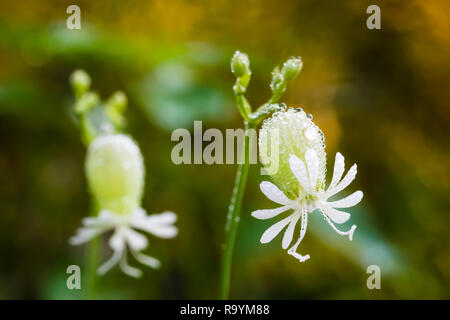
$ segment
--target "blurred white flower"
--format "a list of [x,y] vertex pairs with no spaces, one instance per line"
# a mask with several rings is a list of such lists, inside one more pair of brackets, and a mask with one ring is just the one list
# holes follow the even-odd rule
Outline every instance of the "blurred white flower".
[[77,245],[87,242],[96,236],[109,231],[114,231],[108,242],[114,253],[111,258],[97,270],[100,275],[104,274],[117,264],[125,274],[134,277],[141,277],[141,271],[127,264],[127,249],[129,249],[133,256],[141,263],[157,269],[161,262],[140,252],[148,246],[147,238],[135,229],[147,232],[161,238],[174,238],[177,234],[177,228],[173,225],[177,218],[175,213],[166,211],[160,214],[147,215],[145,210],[141,208],[141,199],[143,194],[145,169],[142,155],[138,146],[130,136],[119,134],[108,134],[97,137],[89,146],[85,166],[89,188],[96,201],[99,211],[98,216],[90,217],[83,219],[83,227],[79,228],[76,235],[69,240],[72,245]]
[[292,209],[293,213],[270,227],[265,231],[261,238],[261,243],[268,243],[275,237],[287,226],[282,242],[283,249],[287,249],[293,240],[294,232],[297,222],[301,219],[300,235],[298,239],[292,247],[288,249],[288,253],[302,262],[310,258],[310,255],[302,255],[296,252],[296,251],[306,232],[308,218],[308,214],[318,209],[331,227],[340,235],[347,235],[351,241],[357,225],[353,225],[347,232],[340,231],[334,223],[341,224],[345,222],[350,218],[350,214],[336,209],[352,207],[361,201],[363,194],[361,191],[357,191],[350,195],[338,201],[328,201],[329,198],[338,193],[348,186],[355,178],[357,170],[356,164],[353,165],[342,180],[341,179],[344,172],[344,157],[339,153],[336,154],[333,176],[330,184],[326,190],[324,185],[321,181],[320,162],[315,150],[311,148],[305,152],[305,163],[295,155],[289,156],[289,167],[299,183],[299,194],[298,198],[294,200],[290,199],[276,186],[270,182],[265,181],[260,184],[261,191],[271,200],[283,206],[273,209],[256,210],[251,215],[258,219],[267,219],[275,217],[281,213]]
[[147,248],[148,244],[148,240],[143,234],[136,231],[135,229],[143,231],[161,238],[172,238],[176,236],[178,231],[173,224],[177,218],[176,214],[172,212],[164,212],[160,214],[147,215],[143,208],[138,208],[129,215],[117,214],[107,210],[102,210],[97,217],[89,217],[83,219],[83,227],[79,228],[75,236],[70,239],[70,244],[77,245],[87,242],[96,236],[112,230],[113,233],[109,240],[109,244],[114,253],[109,260],[99,267],[98,271],[99,275],[103,275],[113,267],[118,264],[123,272],[128,275],[134,277],[140,277],[142,273],[139,269],[130,266],[127,262],[127,247],[138,262],[153,268],[158,268],[161,264],[156,258],[145,255],[141,251]]

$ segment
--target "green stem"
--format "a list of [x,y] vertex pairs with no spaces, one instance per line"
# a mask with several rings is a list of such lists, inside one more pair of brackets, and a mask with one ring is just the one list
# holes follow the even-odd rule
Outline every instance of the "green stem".
[[[86,267],[86,280],[87,288],[86,299],[95,299],[97,296],[97,270],[99,261],[100,247],[101,243],[99,238],[93,238],[88,244],[87,254],[85,263]],[[83,141],[86,147],[88,147],[90,143],[95,137],[95,131],[93,126],[86,114],[82,114],[80,118]],[[96,216],[98,211],[98,205],[95,200],[91,208],[91,216]]]
[[222,255],[220,279],[220,291],[219,293],[220,299],[229,299],[229,294],[231,272],[232,258],[235,241],[239,222],[243,196],[245,190],[249,167],[249,160],[250,150],[252,150],[253,136],[251,133],[247,135],[249,129],[255,128],[256,126],[252,121],[244,126],[245,128],[246,136],[242,147],[244,159],[243,163],[239,164],[236,176],[235,183],[230,204],[228,210],[225,232],[225,241],[222,248]]
[[100,238],[92,239],[88,246],[87,263],[87,299],[95,299],[97,295],[97,271],[99,259],[100,245]]
[[[231,274],[232,257],[240,216],[244,191],[246,186],[249,168],[249,158],[252,147],[254,135],[248,129],[255,129],[263,119],[276,110],[283,110],[285,106],[277,103],[286,89],[287,81],[283,76],[281,83],[274,87],[272,95],[268,102],[261,106],[254,112],[244,95],[250,79],[250,71],[247,63],[243,76],[240,71],[233,89],[238,109],[245,122],[245,139],[242,147],[244,160],[238,167],[231,199],[228,211],[225,232],[225,240],[222,246],[222,254],[220,280],[219,298],[223,300],[229,298],[229,294]],[[296,76],[291,74],[294,71],[298,73],[301,66],[297,68],[299,70],[292,70],[292,64],[288,70],[290,73],[289,80]],[[241,53],[237,52],[232,60],[232,71],[236,74],[234,70],[235,56]]]

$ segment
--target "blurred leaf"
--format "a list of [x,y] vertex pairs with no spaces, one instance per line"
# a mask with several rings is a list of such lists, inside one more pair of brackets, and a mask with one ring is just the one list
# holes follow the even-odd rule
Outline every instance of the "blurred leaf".
[[193,67],[175,62],[166,62],[156,67],[151,74],[142,80],[137,89],[137,95],[140,99],[148,116],[149,120],[161,128],[168,131],[182,127],[191,127],[194,120],[204,120],[202,121],[215,120],[222,121],[228,118],[229,112],[225,109],[229,107],[230,103],[220,89],[209,83],[200,81],[198,74],[199,70]]

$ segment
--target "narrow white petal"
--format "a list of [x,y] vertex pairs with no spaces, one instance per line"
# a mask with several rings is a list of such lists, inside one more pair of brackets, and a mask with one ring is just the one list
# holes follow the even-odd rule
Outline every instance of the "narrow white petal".
[[343,179],[333,188],[329,188],[326,192],[327,197],[330,197],[338,193],[347,187],[355,178],[357,171],[357,166],[355,163],[349,170]]
[[178,233],[178,231],[177,227],[168,225],[170,226],[165,226],[159,229],[159,232],[154,234],[161,238],[171,238],[175,237]]
[[111,237],[109,241],[109,244],[112,249],[117,251],[119,250],[123,250],[125,246],[125,239],[123,234],[119,228]]
[[363,195],[362,191],[357,191],[352,194],[340,200],[331,202],[327,202],[328,205],[333,208],[346,208],[354,206],[360,202],[363,197]]
[[104,230],[102,229],[98,229],[86,227],[82,227],[77,230],[76,235],[72,237],[68,240],[71,245],[77,245],[85,243],[89,241],[95,237],[96,236],[104,232]]
[[178,231],[177,227],[173,226],[155,225],[148,224],[143,230],[145,230],[160,238],[171,238],[175,237],[178,233]]
[[147,232],[161,238],[172,238],[176,236],[178,232],[178,231],[177,227],[170,225],[166,225],[158,223],[154,223],[153,221],[149,221],[143,220],[145,221],[141,221],[138,223],[133,223],[133,227]]
[[264,195],[269,199],[274,202],[279,204],[286,205],[292,202],[292,200],[291,200],[285,196],[285,195],[277,186],[272,183],[267,181],[263,181],[260,185],[260,188]]
[[294,233],[295,227],[296,226],[301,214],[299,213],[301,212],[297,212],[295,216],[294,216],[284,234],[282,242],[282,248],[285,249],[289,246],[292,241]]
[[116,247],[120,248],[118,250],[114,250],[112,257],[103,264],[98,268],[97,273],[102,276],[103,275],[107,272],[119,262],[122,256],[124,246],[122,245],[121,247],[120,245]]
[[333,221],[339,224],[345,223],[350,217],[350,214],[346,212],[344,212],[334,209],[330,207],[326,204],[324,204],[320,206],[320,207],[327,216]]
[[171,224],[176,221],[177,217],[175,213],[167,211],[160,214],[154,214],[147,216],[143,215],[136,216],[132,216],[130,220],[130,225],[135,228],[145,231],[161,238],[172,238],[176,236],[178,232],[178,228]]
[[128,265],[127,261],[126,252],[124,249],[124,254],[122,254],[122,258],[120,260],[120,267],[122,271],[130,277],[139,278],[142,276],[142,271],[129,265]]
[[346,235],[348,236],[350,241],[352,241],[354,232],[357,226],[355,225],[352,226],[349,231],[344,232],[338,229],[337,228],[325,213],[323,210],[320,210],[322,214],[322,215],[327,222],[333,229],[336,232],[341,235]]
[[121,263],[120,266],[121,270],[127,275],[134,278],[140,278],[142,275],[142,271],[137,268],[131,266],[126,263]]
[[146,217],[147,221],[150,221],[155,223],[164,224],[171,224],[175,223],[177,219],[177,215],[173,212],[169,211],[165,211],[165,212],[157,214],[153,214]]
[[148,241],[146,237],[130,228],[126,228],[128,229],[124,230],[124,235],[128,244],[132,250],[139,251],[145,249],[148,245]]
[[99,221],[98,222],[98,217],[87,217],[82,219],[82,224],[86,226],[94,226],[98,225]]
[[273,238],[277,236],[284,227],[292,220],[293,216],[294,215],[291,215],[276,223],[267,229],[263,234],[260,240],[261,243],[267,243],[273,240]]
[[305,160],[306,162],[310,185],[311,189],[313,190],[316,188],[319,168],[319,160],[316,153],[313,149],[308,149],[305,154]]
[[122,253],[121,251],[114,251],[112,257],[98,268],[97,273],[101,276],[108,272],[111,268],[112,268],[120,261]]
[[85,226],[94,227],[104,228],[109,228],[114,226],[118,224],[120,217],[107,210],[104,210],[100,211],[98,216],[94,216],[83,218],[82,222]]
[[282,207],[281,207],[273,209],[264,209],[253,211],[251,215],[255,218],[263,220],[272,218],[278,215],[283,212],[287,211],[288,210],[292,208],[289,206],[284,206]]
[[290,168],[292,172],[296,177],[303,189],[307,191],[310,189],[309,186],[309,182],[305,165],[304,165],[303,161],[296,156],[295,155],[291,155],[289,159],[289,162]]
[[136,259],[137,260],[141,263],[148,266],[156,269],[160,267],[160,265],[161,265],[159,260],[153,257],[143,254],[140,252],[136,251],[132,251],[132,253]]
[[337,185],[341,178],[345,169],[344,158],[341,153],[338,152],[335,157],[335,162],[334,167],[332,180],[328,188],[328,191],[332,189]]
[[78,229],[75,235],[68,240],[71,245],[78,245],[87,242],[96,236],[111,229],[115,227],[116,223],[115,219],[109,212],[105,211],[100,211],[99,216],[93,217],[88,217],[83,219],[82,222],[84,226]]
[[301,262],[303,262],[309,259],[310,258],[309,254],[305,255],[302,255],[296,252],[297,249],[299,245],[303,239],[306,233],[308,221],[308,212],[306,207],[307,206],[303,204],[301,208],[301,222],[300,233],[299,237],[297,241],[288,251],[288,253],[297,259]]

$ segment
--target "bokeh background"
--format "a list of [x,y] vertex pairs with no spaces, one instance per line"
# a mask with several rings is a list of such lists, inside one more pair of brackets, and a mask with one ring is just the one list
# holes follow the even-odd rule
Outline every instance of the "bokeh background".
[[[334,233],[318,214],[314,214],[300,251],[311,254],[312,259],[302,265],[282,250],[279,237],[267,245],[258,244],[261,233],[273,222],[252,219],[250,211],[275,206],[260,193],[258,185],[262,178],[256,165],[251,167],[233,264],[231,297],[238,299],[419,299],[450,298],[450,147],[450,86],[450,1],[369,1],[255,1],[189,1],[185,0],[133,1],[76,1],[81,8],[82,30],[66,29],[66,8],[74,1],[12,1],[0,0],[0,299],[67,299],[84,297],[84,292],[66,289],[66,266],[76,263],[83,269],[86,247],[69,247],[68,239],[91,209],[83,168],[85,151],[71,107],[74,100],[67,78],[74,69],[83,68],[93,77],[93,87],[105,98],[119,88],[128,95],[127,130],[141,146],[147,170],[144,206],[150,213],[170,209],[179,214],[180,235],[172,240],[151,239],[149,253],[160,258],[164,266],[159,270],[146,269],[141,280],[130,279],[116,268],[99,281],[99,297],[125,299],[208,299],[217,297],[220,254],[226,212],[236,169],[234,165],[174,165],[171,161],[171,131],[176,128],[193,129],[193,120],[203,120],[203,128],[242,128],[242,122],[233,101],[229,61],[235,49],[249,53],[253,75],[247,96],[255,108],[269,97],[270,70],[290,56],[301,56],[305,65],[299,77],[291,83],[283,99],[289,106],[303,106],[325,133],[330,170],[337,150],[343,153],[348,164],[358,163],[358,177],[347,191],[364,190],[363,202],[352,210],[351,222],[358,225],[353,243]],[[367,5],[378,4],[381,8],[382,30],[366,29]],[[381,290],[366,289],[366,267],[373,264],[381,266]],[[112,254],[104,243],[102,260]]]

